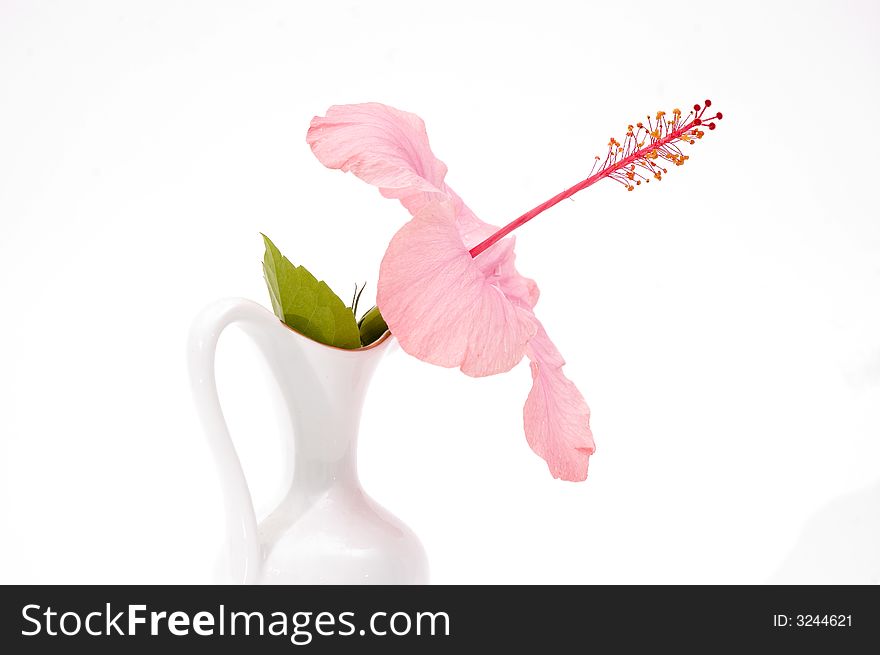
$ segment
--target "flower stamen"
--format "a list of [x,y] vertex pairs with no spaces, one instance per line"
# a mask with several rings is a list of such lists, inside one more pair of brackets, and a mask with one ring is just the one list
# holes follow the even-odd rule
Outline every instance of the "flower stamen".
[[720,111],[709,117],[705,113],[712,104],[707,98],[703,106],[696,104],[683,120],[681,109],[673,109],[671,122],[666,119],[666,112],[658,111],[653,120],[649,114],[646,118],[647,126],[642,122],[627,126],[627,132],[622,143],[611,137],[608,143],[608,150],[604,158],[596,156],[589,176],[584,180],[544,202],[505,226],[470,250],[471,257],[475,257],[524,224],[549,208],[604,178],[613,179],[631,191],[642,182],[649,183],[651,178],[660,181],[668,171],[657,161],[661,159],[680,167],[690,158],[683,154],[679,146],[684,143],[692,145],[706,134],[700,127],[707,127],[711,131],[717,127],[713,121],[723,119]]

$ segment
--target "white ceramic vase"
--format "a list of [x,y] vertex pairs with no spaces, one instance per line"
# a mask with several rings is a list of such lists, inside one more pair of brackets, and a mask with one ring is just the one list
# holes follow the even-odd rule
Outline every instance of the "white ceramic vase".
[[[227,515],[228,547],[233,579],[246,583],[309,584],[423,584],[427,582],[427,562],[422,545],[410,529],[370,498],[358,481],[356,441],[363,402],[373,372],[393,341],[390,333],[366,348],[346,350],[320,344],[290,329],[262,306],[244,299],[226,299],[205,308],[195,320],[189,339],[189,367],[194,398],[220,475]],[[249,490],[219,403],[214,370],[215,349],[222,330],[233,323],[242,328],[260,347],[282,391],[294,430],[289,441],[293,469],[292,484],[280,505],[258,526]]]

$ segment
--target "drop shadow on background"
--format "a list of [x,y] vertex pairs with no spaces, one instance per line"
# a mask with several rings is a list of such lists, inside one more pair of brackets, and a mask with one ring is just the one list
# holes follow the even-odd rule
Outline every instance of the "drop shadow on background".
[[[811,516],[804,525],[793,548],[767,582],[771,584],[880,584],[880,479],[873,486],[841,496],[831,501]],[[867,358],[841,371],[847,384],[856,393],[880,386],[880,348],[875,348]]]
[[880,348],[876,348],[864,361],[860,361],[857,365],[847,367],[843,372],[844,378],[850,388],[857,391],[873,387],[880,387]]
[[844,495],[832,501],[817,512],[807,521],[798,538],[794,547],[778,569],[766,580],[770,584],[880,584],[880,480],[874,486],[864,490]]

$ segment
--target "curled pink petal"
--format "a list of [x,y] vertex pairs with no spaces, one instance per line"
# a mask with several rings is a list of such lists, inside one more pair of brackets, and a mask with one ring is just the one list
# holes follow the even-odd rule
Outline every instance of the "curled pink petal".
[[538,332],[529,342],[526,353],[531,360],[533,385],[525,404],[523,412],[525,433],[529,444],[534,451],[546,461],[553,477],[570,481],[581,481],[587,479],[589,458],[596,450],[589,424],[590,411],[586,402],[576,387],[562,372],[564,361],[560,353],[549,339],[543,327],[539,323]]
[[367,103],[356,105],[332,106],[326,116],[313,118],[306,139],[317,158],[327,167],[351,172],[370,184],[377,186],[385,197],[398,199],[414,213],[425,201],[423,193],[440,193],[447,168],[430,150],[424,124],[418,116],[377,103]]
[[352,173],[366,182],[379,188],[383,196],[399,200],[414,215],[432,198],[445,197],[452,201],[459,228],[473,240],[473,245],[495,232],[497,228],[480,221],[453,190],[444,183],[447,166],[432,153],[423,120],[414,114],[378,103],[331,106],[325,117],[313,117],[307,136],[307,142],[315,155],[326,167]]
[[464,373],[473,376],[491,375],[509,370],[522,359],[527,343],[537,329],[536,320],[530,310],[513,303],[471,257],[456,228],[453,204],[446,200],[429,202],[406,224],[393,237],[381,264],[377,295],[377,302],[386,321],[405,351],[428,362],[447,367],[459,366]]

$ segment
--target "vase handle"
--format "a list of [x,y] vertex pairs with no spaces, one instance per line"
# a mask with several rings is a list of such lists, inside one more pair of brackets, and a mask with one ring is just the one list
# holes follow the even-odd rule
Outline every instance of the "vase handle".
[[215,356],[217,343],[223,330],[231,324],[238,324],[262,349],[271,363],[271,353],[267,352],[267,341],[259,337],[276,328],[279,320],[261,306],[247,299],[231,298],[214,302],[199,313],[190,330],[188,345],[188,360],[190,380],[195,403],[220,476],[226,514],[227,546],[235,580],[243,584],[252,584],[258,581],[262,564],[262,555],[258,538],[256,516],[249,488],[220,405],[215,376]]

